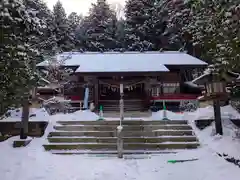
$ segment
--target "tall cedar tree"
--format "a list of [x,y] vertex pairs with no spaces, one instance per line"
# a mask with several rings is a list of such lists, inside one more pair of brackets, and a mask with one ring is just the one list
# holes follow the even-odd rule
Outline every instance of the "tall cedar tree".
[[[191,0],[187,1],[181,0],[174,1],[168,0],[164,0],[159,7],[159,11],[168,11],[168,27],[165,32],[167,34],[171,36],[171,41],[175,44],[179,44],[191,54],[205,60],[210,63],[213,63],[218,71],[225,72],[229,70],[235,70],[239,69],[240,55],[240,23],[238,20],[240,17],[240,0],[226,0],[216,1],[212,0],[204,1],[197,1]],[[192,45],[192,52],[189,47],[188,44]]]
[[62,52],[63,51],[71,51],[75,49],[75,43],[74,34],[72,33],[71,28],[69,25],[68,20],[66,16],[66,14],[61,2],[59,1],[57,1],[53,8],[54,22],[54,31],[56,38],[58,51]]
[[74,37],[75,47],[76,45],[75,49],[77,50],[81,50],[82,48],[81,40],[80,42],[78,39],[78,34],[81,28],[81,24],[83,19],[82,15],[78,15],[76,12],[72,12],[68,17],[68,22],[72,36]]
[[148,33],[149,33],[151,27],[149,26],[148,22],[150,22],[154,5],[154,0],[128,0],[126,3],[125,11],[126,21],[126,27],[125,46],[127,50],[134,51],[140,51],[153,50],[154,46]]
[[82,28],[79,37],[85,47],[85,50],[90,51],[110,51],[115,49],[117,44],[118,44],[116,37],[117,25],[117,20],[115,12],[111,10],[109,6],[106,2],[106,0],[97,0],[96,4],[92,4],[92,8],[91,8],[88,16],[84,18],[81,28]]
[[28,98],[30,89],[31,89],[36,81],[35,77],[35,73],[32,68],[32,61],[36,54],[36,49],[30,46],[32,39],[39,34],[39,30],[41,27],[40,21],[37,17],[35,12],[27,8],[22,0],[4,0],[0,6],[0,20],[1,28],[0,41],[1,39],[0,48],[0,84],[1,88],[0,93],[0,108],[1,114],[6,111],[9,107],[18,106],[22,103],[24,99]]

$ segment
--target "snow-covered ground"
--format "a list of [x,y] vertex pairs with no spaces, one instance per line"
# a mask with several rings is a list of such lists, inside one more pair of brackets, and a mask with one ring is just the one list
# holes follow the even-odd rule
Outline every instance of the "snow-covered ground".
[[[213,114],[211,107],[203,108],[191,113],[177,114],[171,112],[167,112],[168,118],[177,120],[186,119],[191,123],[202,145],[199,149],[193,150],[180,151],[176,154],[142,155],[127,156],[123,159],[118,159],[112,156],[108,157],[105,155],[100,156],[74,155],[70,156],[58,155],[54,155],[48,152],[45,152],[42,146],[45,142],[48,132],[52,131],[52,127],[57,120],[97,120],[99,116],[88,111],[80,112],[76,112],[72,114],[58,114],[53,116],[43,115],[49,122],[45,135],[41,138],[34,138],[28,147],[15,149],[12,148],[12,143],[14,139],[18,139],[18,137],[14,137],[0,143],[0,171],[1,179],[6,180],[114,180],[147,180],[145,179],[154,180],[183,180],[187,179],[198,180],[211,180],[215,179],[222,180],[228,180],[226,179],[237,180],[240,176],[240,172],[238,167],[226,161],[218,156],[215,152],[223,152],[235,157],[240,157],[239,149],[240,145],[239,139],[235,137],[236,127],[230,123],[229,118],[237,118],[240,116],[229,106],[222,108],[222,113],[224,129],[224,136],[212,136],[212,131],[214,124],[201,131],[196,128],[194,124],[194,120],[199,119],[205,119],[210,118]],[[198,158],[196,161],[172,164],[167,163],[168,160],[175,159],[191,159]],[[161,115],[161,111],[151,115],[154,120]],[[42,118],[42,110],[39,110],[35,118]],[[3,121],[12,120],[13,117],[9,117]],[[20,119],[18,116],[14,119]]]
[[[29,117],[30,115],[29,121],[49,121],[49,115],[45,109],[43,108],[30,108]],[[22,111],[22,109],[20,108],[18,109],[10,110],[5,114],[8,114],[8,116],[1,120],[0,120],[1,122],[6,121],[11,121],[15,122],[17,121],[21,121]]]
[[196,112],[190,113],[184,113],[184,119],[187,119],[192,126],[201,143],[202,146],[206,146],[207,147],[212,151],[220,153],[225,153],[229,155],[238,159],[240,159],[240,129],[233,124],[229,119],[236,119],[240,120],[240,115],[234,108],[230,106],[226,106],[221,108],[221,113],[223,128],[223,136],[215,135],[214,135],[216,131],[215,129],[215,125],[214,121],[211,125],[212,126],[207,127],[203,130],[199,130],[195,125],[194,121],[200,119],[213,119],[214,117],[213,107],[209,106],[210,107],[203,108],[199,108]]
[[[98,156],[98,157],[82,155],[70,156],[53,155],[43,150],[40,139],[34,139],[29,147],[17,149],[11,147],[12,139],[11,139],[0,144],[0,150],[1,158],[0,169],[1,179],[6,180],[114,180],[144,180],[148,179],[153,180],[157,180],[161,179],[166,180],[173,180],[177,179],[182,180],[188,179],[197,180],[213,180],[211,179],[225,180],[229,179],[236,180],[240,177],[240,169],[220,158],[214,153],[206,148],[200,148],[196,150],[182,151],[176,154],[144,155],[128,156],[123,159],[118,159],[115,157]],[[193,158],[198,158],[199,160],[191,162],[172,164],[167,163],[168,160],[175,159],[190,159]]]

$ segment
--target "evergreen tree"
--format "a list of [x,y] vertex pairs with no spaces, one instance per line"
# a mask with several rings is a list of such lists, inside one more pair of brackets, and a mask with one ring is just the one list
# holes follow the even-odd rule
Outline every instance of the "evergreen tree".
[[[239,31],[240,21],[236,20],[240,18],[240,1],[226,0],[216,1],[212,0],[204,1],[197,1],[191,0],[187,1],[181,0],[176,1],[164,0],[159,11],[167,11],[169,16],[168,19],[168,27],[165,32],[165,33],[171,36],[171,42],[178,44],[188,51],[189,53],[199,57],[211,63],[215,64],[215,71],[217,68],[219,72],[225,72],[229,70],[239,69],[239,64],[240,42],[239,38],[240,30]],[[192,52],[188,50],[192,48]]]
[[68,17],[68,22],[70,27],[72,31],[75,31],[79,25],[80,25],[83,18],[82,16],[77,14],[76,12],[72,12]]
[[92,4],[92,9],[91,7],[89,16],[85,17],[81,27],[82,29],[79,36],[81,38],[80,41],[82,41],[83,46],[85,46],[87,51],[105,51],[114,50],[117,44],[116,39],[117,21],[116,14],[111,10],[109,6],[106,2],[106,0],[98,0],[96,4]]
[[74,35],[71,30],[71,28],[69,25],[68,20],[66,16],[66,14],[61,2],[59,1],[58,0],[53,9],[54,21],[54,31],[56,38],[57,43],[57,47],[59,51],[71,51],[76,48],[75,47]]
[[32,36],[31,41],[28,43],[32,46],[38,49],[39,53],[40,54],[36,57],[34,58],[38,60],[38,62],[43,60],[43,55],[52,52],[56,46],[56,38],[54,32],[54,25],[53,20],[54,20],[52,12],[50,10],[42,0],[25,0],[25,5],[29,12],[34,13],[35,16],[40,20],[41,26],[38,36]]
[[126,31],[125,30],[126,24],[123,18],[122,20],[121,17],[117,22],[116,38],[117,42],[115,51],[116,50],[117,51],[124,51],[125,49],[124,42],[125,44],[125,35]]
[[200,46],[203,53],[201,54],[202,58],[207,59],[210,63],[214,63],[216,67],[220,68],[221,72],[238,69],[240,66],[240,35],[240,21],[239,23],[240,15],[240,0],[226,0],[218,1],[210,0],[208,1],[200,1],[197,3],[192,3],[192,20],[185,28],[186,31],[192,34],[194,43]]
[[68,17],[68,22],[72,36],[74,37],[75,47],[76,45],[75,49],[81,50],[82,48],[82,46],[81,41],[78,40],[79,34],[79,33],[81,30],[81,26],[83,18],[82,15],[78,15],[76,12],[72,12]]
[[15,105],[16,106],[20,105],[24,99],[28,98],[30,90],[36,82],[35,73],[32,68],[32,57],[35,57],[36,53],[36,49],[30,46],[31,42],[35,35],[38,35],[41,24],[35,13],[26,8],[25,3],[21,0],[4,0],[0,6],[0,17],[1,31],[0,38],[1,42],[0,45],[0,84],[1,88],[0,97],[0,108],[1,114],[7,110],[10,107]]
[[136,51],[140,51],[151,50],[154,48],[154,44],[151,41],[151,39],[149,33],[151,31],[153,31],[149,29],[152,28],[150,23],[152,16],[154,5],[155,0],[140,0],[142,1],[136,0],[127,0],[125,9],[126,8],[125,12],[126,20],[126,37],[125,46],[127,50]]

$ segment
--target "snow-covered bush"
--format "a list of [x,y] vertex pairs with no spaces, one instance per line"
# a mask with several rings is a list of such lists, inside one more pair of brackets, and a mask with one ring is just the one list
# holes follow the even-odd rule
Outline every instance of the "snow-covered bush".
[[46,101],[44,101],[43,105],[44,107],[51,115],[54,114],[61,112],[63,113],[67,113],[72,106],[71,105],[69,102],[70,101],[67,101],[61,98],[54,97]]
[[232,99],[230,102],[231,105],[239,112],[240,112],[240,100],[238,99]]
[[196,111],[198,107],[196,103],[187,101],[183,101],[185,102],[181,102],[179,107],[180,111],[191,112]]

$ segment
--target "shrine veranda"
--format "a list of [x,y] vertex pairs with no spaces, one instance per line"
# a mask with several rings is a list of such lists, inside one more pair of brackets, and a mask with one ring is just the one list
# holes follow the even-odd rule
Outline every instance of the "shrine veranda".
[[[120,84],[123,84],[124,88],[124,101],[127,102],[137,103],[141,102],[145,106],[149,107],[153,104],[161,104],[164,100],[168,109],[173,109],[180,106],[178,105],[187,101],[191,101],[195,102],[201,93],[200,90],[185,84],[193,79],[193,71],[199,72],[207,66],[207,63],[183,52],[174,52],[169,52],[110,52],[100,53],[96,52],[74,53],[62,53],[55,58],[59,59],[63,57],[68,57],[61,66],[72,68],[74,72],[69,79],[69,81],[64,89],[64,96],[65,98],[77,103],[83,101],[85,88],[89,87],[89,103],[93,102],[97,108],[100,105],[112,102],[118,102],[120,98]],[[46,61],[38,64],[38,68],[45,69],[47,65]]]

